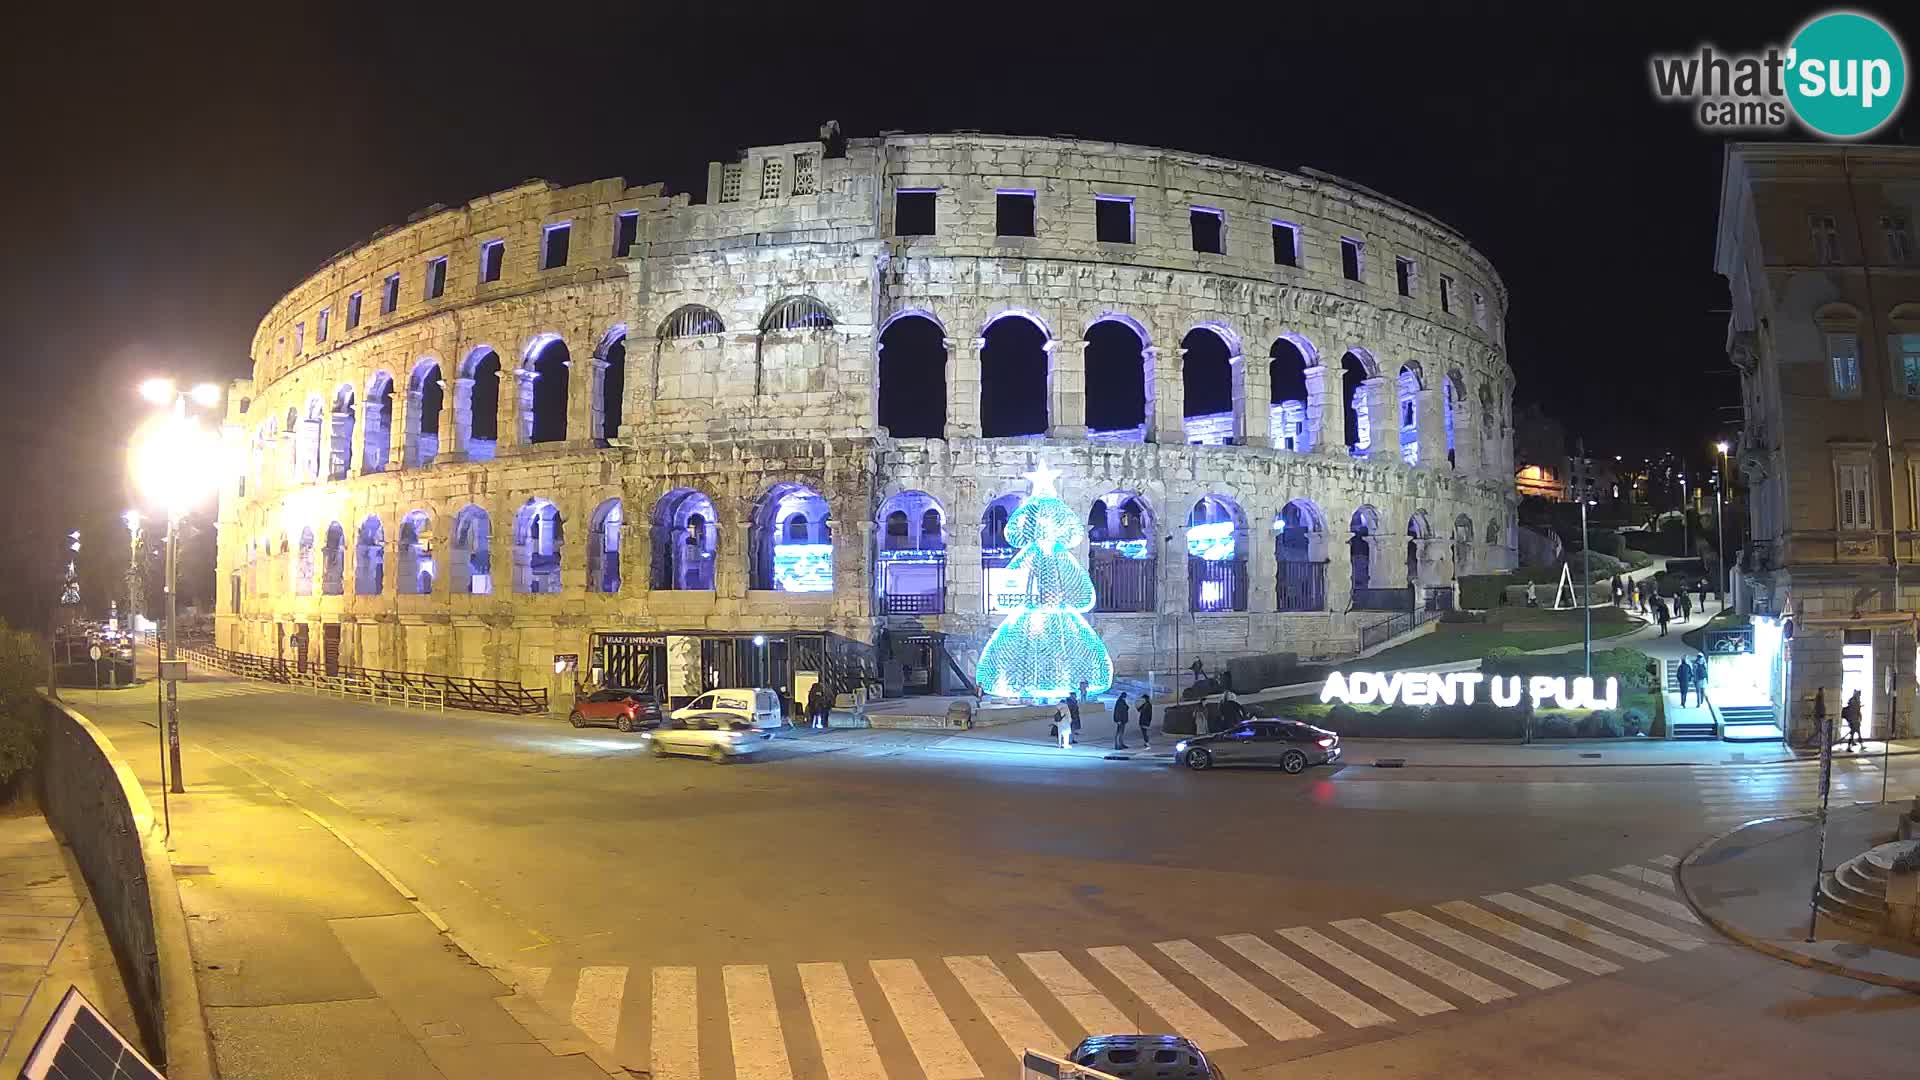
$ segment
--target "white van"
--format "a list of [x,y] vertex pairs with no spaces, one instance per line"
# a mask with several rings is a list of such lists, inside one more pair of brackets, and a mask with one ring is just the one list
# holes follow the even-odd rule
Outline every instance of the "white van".
[[779,696],[773,689],[722,688],[710,691],[670,714],[672,719],[682,721],[705,714],[725,714],[738,721],[759,729],[778,728],[784,725],[785,721]]

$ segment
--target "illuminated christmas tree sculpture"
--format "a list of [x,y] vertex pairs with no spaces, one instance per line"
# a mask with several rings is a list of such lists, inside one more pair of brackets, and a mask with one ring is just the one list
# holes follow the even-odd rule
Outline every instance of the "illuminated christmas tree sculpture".
[[1032,491],[1007,519],[1006,537],[1017,549],[1007,569],[1016,581],[1024,575],[1025,587],[1020,606],[991,634],[976,667],[976,679],[986,693],[996,697],[1054,700],[1065,698],[1084,681],[1094,693],[1106,690],[1112,683],[1112,663],[1106,647],[1083,615],[1095,605],[1092,580],[1071,551],[1087,539],[1083,522],[1058,496],[1054,485],[1058,471],[1040,467],[1027,474]]

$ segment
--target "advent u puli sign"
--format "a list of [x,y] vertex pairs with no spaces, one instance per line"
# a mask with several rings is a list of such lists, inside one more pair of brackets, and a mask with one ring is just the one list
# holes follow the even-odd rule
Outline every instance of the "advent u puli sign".
[[1415,672],[1365,673],[1334,673],[1329,676],[1320,694],[1320,702],[1356,705],[1396,705],[1420,706],[1474,704],[1483,683],[1486,688],[1486,699],[1498,708],[1518,707],[1525,696],[1536,710],[1550,703],[1561,709],[1613,709],[1618,707],[1618,682],[1613,676],[1604,680],[1604,697],[1596,693],[1596,683],[1591,677],[1516,676],[1490,676],[1476,672],[1438,673]]

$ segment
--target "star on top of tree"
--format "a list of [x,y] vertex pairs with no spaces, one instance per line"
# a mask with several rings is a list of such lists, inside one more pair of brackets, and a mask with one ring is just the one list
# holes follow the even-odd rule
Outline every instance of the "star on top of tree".
[[1055,481],[1060,474],[1059,470],[1051,468],[1041,462],[1032,470],[1022,474],[1030,482],[1030,497],[1058,497]]

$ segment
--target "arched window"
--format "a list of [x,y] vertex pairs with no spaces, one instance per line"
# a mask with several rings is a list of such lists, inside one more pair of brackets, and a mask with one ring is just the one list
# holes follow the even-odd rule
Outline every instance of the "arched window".
[[798,483],[775,484],[761,499],[752,523],[750,589],[792,592],[831,592],[834,587],[833,547],[828,502],[814,490]]
[[596,390],[597,410],[599,425],[596,435],[603,440],[612,440],[618,437],[620,427],[623,421],[623,404],[626,375],[626,332],[623,326],[609,333],[602,345],[600,353],[599,384]]
[[1456,414],[1466,403],[1464,379],[1457,369],[1448,372],[1443,382],[1443,422],[1447,460],[1450,467],[1457,467],[1456,448]]
[[1182,340],[1183,412],[1186,442],[1190,444],[1229,445],[1235,443],[1239,435],[1236,422],[1236,351],[1220,330],[1204,326],[1193,328]]
[[1456,578],[1478,572],[1474,557],[1475,531],[1470,517],[1463,513],[1456,516],[1453,531],[1453,575]]
[[1407,527],[1406,562],[1406,578],[1409,586],[1423,584],[1425,575],[1421,573],[1424,553],[1424,542],[1433,536],[1428,517],[1424,510],[1417,510],[1410,516]]
[[1349,351],[1342,358],[1342,392],[1345,421],[1344,434],[1345,444],[1353,456],[1365,457],[1372,443],[1373,429],[1367,382],[1375,373],[1358,351]]
[[944,508],[930,495],[921,491],[907,491],[893,495],[881,505],[878,517],[882,538],[877,564],[881,611],[890,615],[920,615],[944,613],[946,547],[943,528]]
[[1050,352],[1052,344],[1043,328],[1031,318],[1011,314],[996,318],[982,334],[980,358],[980,414],[982,437],[993,438],[1046,435],[1049,422]]
[[356,413],[355,391],[351,385],[342,385],[336,389],[332,405],[329,427],[327,478],[334,481],[346,480],[350,470],[353,456]]
[[482,345],[471,351],[461,366],[461,378],[456,382],[455,417],[456,438],[470,461],[492,460],[497,453],[501,377],[501,363],[497,352],[489,346]]
[[655,506],[651,519],[652,545],[651,588],[665,590],[711,591],[715,584],[715,559],[717,544],[716,514],[711,500],[701,492],[686,488],[676,488],[664,495]]
[[1404,365],[1399,371],[1396,384],[1399,406],[1399,422],[1401,458],[1406,465],[1417,465],[1419,461],[1419,395],[1423,388],[1423,382],[1417,369],[1411,365]]
[[1316,445],[1315,433],[1308,430],[1310,392],[1307,383],[1307,368],[1318,363],[1317,358],[1311,358],[1311,346],[1302,338],[1283,336],[1276,339],[1271,348],[1268,368],[1270,388],[1270,426],[1272,441],[1276,448],[1299,452],[1312,451]]
[[299,482],[303,474],[300,469],[299,449],[301,441],[301,425],[298,410],[290,405],[285,415],[284,425],[281,430],[281,437],[284,441],[280,479],[283,486]]
[[1318,508],[1311,501],[1298,499],[1289,502],[1275,518],[1276,592],[1276,610],[1284,612],[1322,611],[1326,609],[1326,576],[1327,558],[1325,521]]
[[624,531],[623,503],[618,499],[609,499],[598,506],[591,517],[587,551],[588,590],[593,592],[616,593],[620,591],[622,580],[621,544]]
[[1152,375],[1148,358],[1149,341],[1142,326],[1126,316],[1106,315],[1087,328],[1084,341],[1086,421],[1091,439],[1106,441],[1145,442]]
[[832,352],[834,320],[823,303],[810,296],[798,296],[783,299],[772,306],[762,318],[755,342],[754,373],[754,395],[779,394],[789,389],[805,389],[823,368],[830,369],[837,362]]
[[782,299],[769,308],[759,324],[762,333],[802,330],[818,330],[831,329],[835,324],[832,314],[821,301],[810,296],[793,296]]
[[1188,515],[1186,532],[1190,610],[1197,612],[1247,611],[1248,599],[1246,568],[1248,535],[1244,516],[1234,499],[1208,494],[1196,502]]
[[1154,534],[1153,518],[1143,498],[1134,491],[1116,490],[1104,494],[1094,502],[1088,518],[1089,544],[1089,573],[1095,587],[1095,612],[1148,612],[1156,609],[1158,539]]
[[413,510],[402,518],[398,537],[397,592],[410,595],[430,595],[433,589],[436,567],[431,549],[430,518],[424,510]]
[[323,564],[322,591],[324,595],[336,596],[344,594],[344,582],[346,558],[346,542],[343,528],[336,522],[329,525],[326,534]]
[[556,506],[546,499],[530,498],[516,515],[514,537],[514,592],[519,593],[558,593],[562,586],[562,522]]
[[415,413],[408,435],[409,453],[406,460],[409,467],[419,468],[431,465],[438,456],[440,416],[444,401],[445,383],[438,361],[426,360],[416,368],[409,389],[409,397]]
[[661,340],[720,334],[725,332],[725,327],[717,312],[707,306],[696,304],[686,304],[674,310],[661,324],[657,336]]
[[522,392],[527,440],[531,444],[562,441],[567,438],[570,355],[566,344],[556,336],[549,335],[536,342],[529,352],[525,367],[528,385]]
[[492,593],[491,564],[491,531],[489,515],[478,506],[468,505],[457,513],[454,520],[452,550],[450,560],[452,593],[464,595],[488,595]]
[[386,547],[383,524],[377,515],[370,515],[363,522],[358,531],[355,548],[355,594],[360,595],[380,595],[383,591]]
[[315,537],[311,527],[305,527],[300,534],[297,558],[294,568],[294,593],[298,596],[309,596],[313,595],[314,577],[314,557]]
[[1372,506],[1362,506],[1355,511],[1350,520],[1350,536],[1348,546],[1351,568],[1351,587],[1353,594],[1353,607],[1364,608],[1368,606],[1363,593],[1373,588],[1375,550],[1379,535],[1378,513]]
[[391,430],[394,402],[394,381],[391,374],[383,371],[376,373],[369,382],[363,429],[362,473],[376,473],[384,471],[389,459],[391,444]]
[[322,441],[326,422],[323,401],[316,395],[308,399],[305,418],[301,421],[298,454],[298,475],[301,480],[319,480],[323,474],[321,464]]
[[1497,457],[1492,452],[1491,445],[1496,437],[1496,414],[1492,392],[1488,384],[1483,382],[1479,389],[1480,421],[1482,438],[1489,446],[1486,457]]
[[1007,571],[1015,552],[1006,534],[1010,516],[1026,496],[1018,494],[1007,494],[996,497],[988,504],[982,515],[980,544],[983,581],[987,612],[1006,613],[1015,610],[1018,603],[1016,595],[1025,595],[1024,580]]
[[944,437],[946,418],[946,351],[944,330],[928,316],[907,313],[889,320],[878,343],[878,424],[897,439]]

